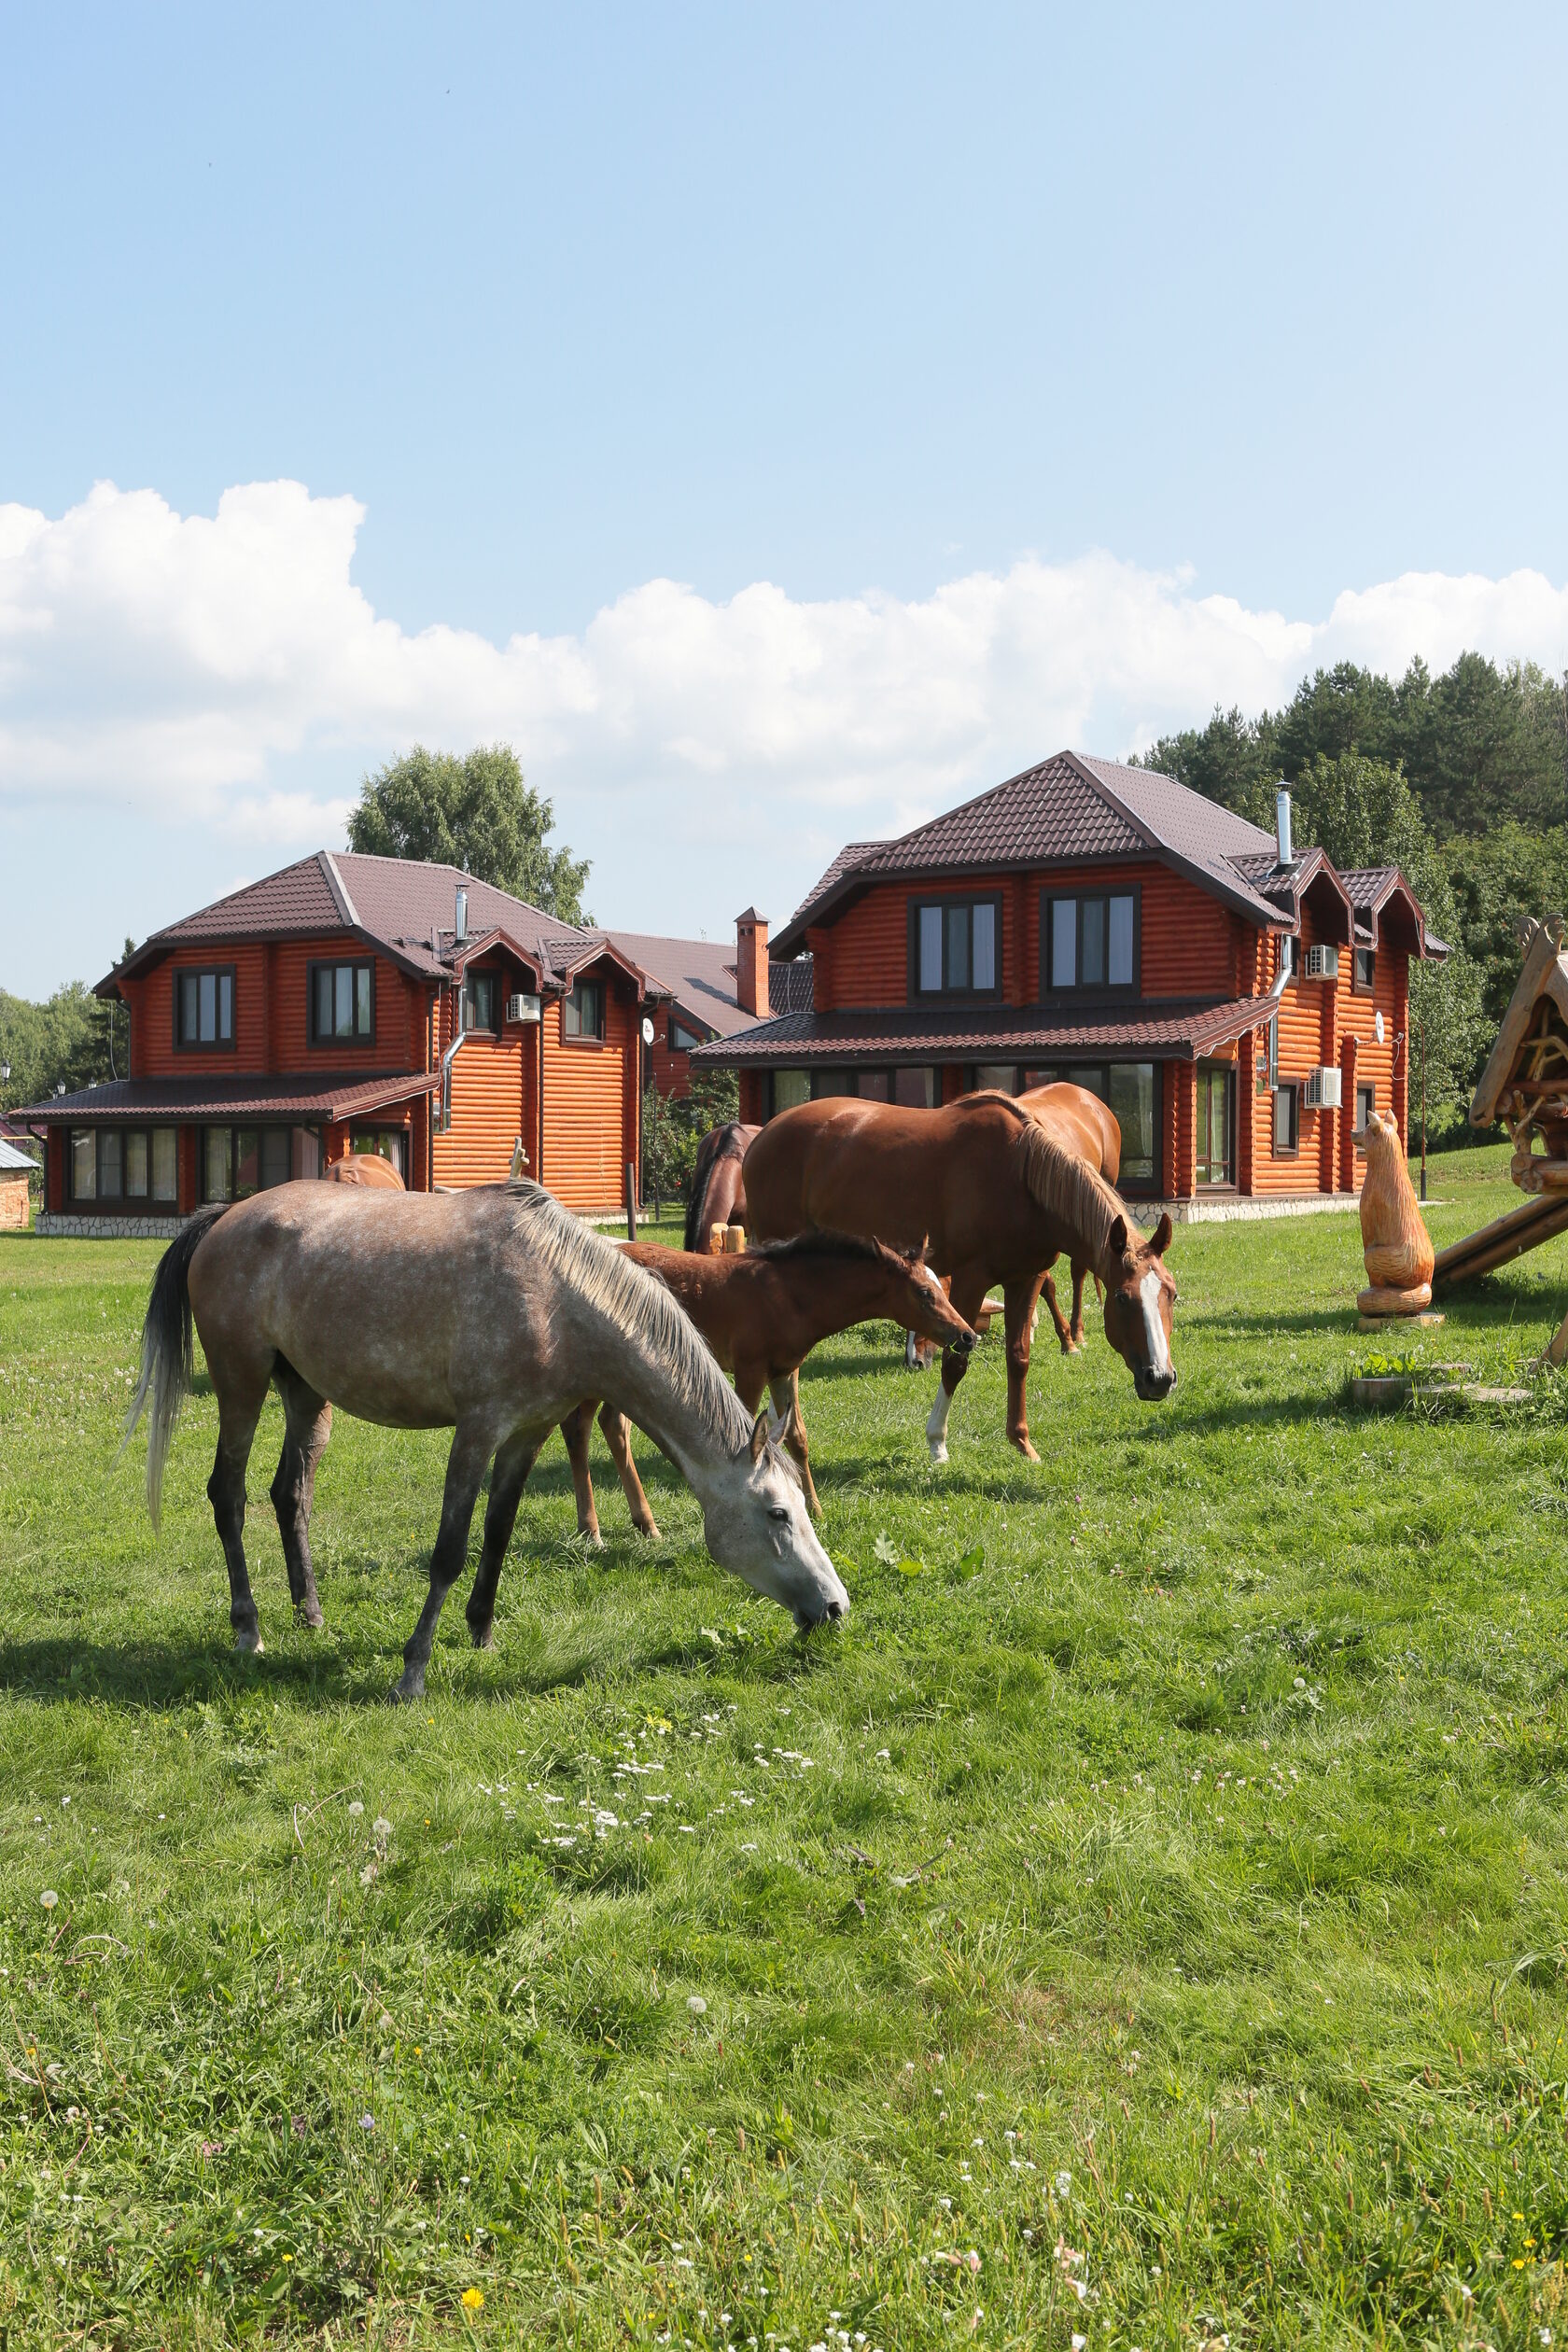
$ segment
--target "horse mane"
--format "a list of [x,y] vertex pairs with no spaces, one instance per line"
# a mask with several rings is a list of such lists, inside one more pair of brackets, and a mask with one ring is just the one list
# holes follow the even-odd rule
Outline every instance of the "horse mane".
[[787,1239],[748,1244],[745,1255],[777,1263],[803,1260],[853,1260],[892,1266],[904,1274],[917,1273],[920,1261],[915,1255],[906,1255],[875,1238],[865,1238],[833,1230],[811,1230]]
[[1117,1193],[1098,1170],[1057,1143],[1028,1113],[1019,1113],[1016,1146],[1025,1183],[1033,1200],[1084,1239],[1094,1268],[1102,1274],[1111,1268],[1110,1236],[1118,1218],[1125,1222],[1130,1238],[1134,1227]]
[[504,1187],[516,1224],[528,1227],[528,1239],[542,1259],[634,1348],[657,1360],[670,1380],[679,1404],[689,1411],[712,1441],[733,1454],[749,1439],[753,1421],[697,1330],[666,1285],[567,1211],[548,1191],[525,1178]]
[[724,1160],[744,1160],[745,1147],[740,1140],[741,1123],[730,1120],[706,1133],[699,1141],[694,1158],[691,1189],[685,1223],[684,1246],[689,1251],[696,1251],[702,1232],[702,1215],[714,1169]]

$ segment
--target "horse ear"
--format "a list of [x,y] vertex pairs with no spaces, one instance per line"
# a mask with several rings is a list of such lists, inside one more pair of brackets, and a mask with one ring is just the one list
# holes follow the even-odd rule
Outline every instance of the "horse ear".
[[768,1421],[765,1410],[759,1410],[756,1418],[749,1443],[749,1456],[754,1464],[762,1458],[768,1442]]
[[1170,1244],[1173,1230],[1171,1220],[1168,1212],[1162,1213],[1149,1245],[1152,1254],[1163,1258]]
[[1118,1214],[1111,1229],[1108,1241],[1108,1250],[1113,1256],[1120,1257],[1126,1254],[1127,1247],[1127,1228],[1125,1217]]
[[931,1237],[928,1231],[923,1238],[917,1256],[917,1263],[924,1265],[929,1264],[930,1256]]

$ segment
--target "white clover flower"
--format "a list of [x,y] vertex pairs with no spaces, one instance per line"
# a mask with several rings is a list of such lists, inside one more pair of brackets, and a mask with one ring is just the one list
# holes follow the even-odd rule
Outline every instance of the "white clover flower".
[[1055,2178],[1055,2186],[1057,2195],[1064,2198],[1071,2196],[1072,2184],[1071,2172],[1065,2169],[1057,2172]]

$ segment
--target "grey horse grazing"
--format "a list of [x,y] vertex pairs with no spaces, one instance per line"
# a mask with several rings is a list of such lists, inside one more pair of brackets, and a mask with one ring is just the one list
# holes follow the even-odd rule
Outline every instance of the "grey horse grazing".
[[385,1426],[455,1428],[427,1601],[408,1645],[394,1700],[420,1697],[443,1599],[464,1564],[471,1519],[486,1465],[495,1460],[480,1563],[466,1614],[475,1645],[490,1645],[497,1587],[525,1479],[547,1435],[585,1397],[611,1397],[671,1457],[699,1498],[711,1556],[808,1626],[846,1615],[849,1598],[810,1526],[798,1480],[768,1437],[765,1415],[752,1421],[670,1291],[527,1181],[458,1195],[369,1193],[297,1182],[193,1217],[160,1262],[144,1326],[141,1374],[125,1429],[127,1442],[150,1398],[147,1500],[156,1528],[167,1447],[192,1375],[192,1316],[220,1407],[217,1458],[207,1490],[230,1572],[231,1621],[240,1649],[262,1647],[243,1547],[246,1464],[269,1384],[277,1382],[287,1432],[273,1491],[295,1607],[313,1626],[322,1623],[307,1541],[315,1472],[330,1433],[331,1405]]

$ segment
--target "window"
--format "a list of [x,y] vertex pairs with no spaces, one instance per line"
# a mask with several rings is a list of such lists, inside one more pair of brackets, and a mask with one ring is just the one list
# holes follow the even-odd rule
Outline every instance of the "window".
[[811,1072],[811,1091],[813,1099],[858,1095],[857,1074],[854,1071],[816,1069]]
[[376,1129],[372,1130],[356,1130],[351,1134],[349,1149],[352,1155],[375,1155],[386,1160],[406,1182],[407,1173],[405,1131],[399,1129]]
[[672,1013],[669,1017],[668,1029],[669,1044],[672,1051],[688,1053],[704,1042],[700,1034],[684,1024]]
[[1138,925],[1136,891],[1069,896],[1044,893],[1042,899],[1042,994],[1053,994],[1071,990],[1130,990],[1136,986]]
[[563,1001],[563,1037],[581,1041],[602,1041],[604,1033],[604,986],[601,980],[579,980]]
[[319,1130],[301,1127],[208,1127],[202,1133],[199,1155],[202,1197],[204,1202],[237,1200],[285,1183],[319,1177],[323,1165]]
[[1355,1111],[1353,1133],[1357,1138],[1364,1135],[1376,1110],[1376,1090],[1373,1085],[1357,1085],[1355,1091]]
[[1001,903],[999,897],[974,901],[947,899],[911,904],[913,993],[918,997],[945,994],[996,995],[1000,992]]
[[470,971],[465,974],[462,992],[462,1027],[465,1034],[480,1031],[495,1034],[499,1033],[500,977],[495,971]]
[[940,1099],[939,1072],[932,1067],[896,1070],[840,1068],[805,1071],[777,1071],[771,1073],[770,1116],[805,1100],[849,1098],[917,1108],[933,1108]]
[[231,1050],[234,1043],[234,970],[230,967],[201,970],[178,968],[175,974],[175,1043],[181,1050]]
[[1064,1081],[1083,1087],[1109,1105],[1121,1127],[1122,1146],[1118,1188],[1129,1194],[1158,1190],[1157,1141],[1159,1088],[1156,1066],[1151,1062],[1135,1063],[1027,1069],[1021,1073],[1023,1091]]
[[1372,994],[1375,985],[1376,952],[1373,948],[1357,946],[1353,951],[1353,993]]
[[152,1204],[173,1207],[176,1199],[177,1153],[175,1128],[139,1129],[104,1127],[72,1132],[70,1162],[71,1197],[74,1202],[93,1202],[114,1206]]
[[1234,1182],[1233,1142],[1235,1093],[1235,1068],[1229,1064],[1199,1062],[1197,1072],[1197,1181],[1200,1186],[1224,1186]]
[[314,962],[309,968],[310,1042],[316,1045],[371,1042],[374,1034],[373,965],[369,960],[333,964]]
[[771,1073],[771,1108],[772,1115],[807,1101],[811,1094],[810,1073],[803,1070],[777,1070]]
[[1295,1156],[1299,1147],[1299,1090],[1295,1084],[1288,1082],[1275,1085],[1273,1096],[1272,1151],[1275,1157]]

